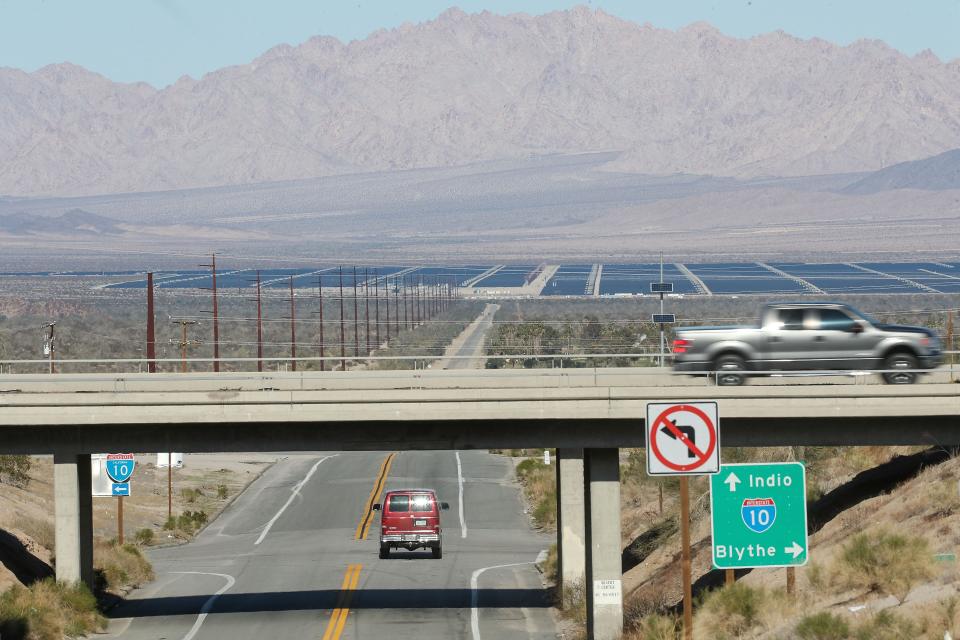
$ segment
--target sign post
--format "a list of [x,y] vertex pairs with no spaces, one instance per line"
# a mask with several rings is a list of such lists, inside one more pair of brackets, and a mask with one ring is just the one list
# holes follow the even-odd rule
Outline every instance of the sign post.
[[134,453],[126,454],[107,454],[103,464],[108,476],[114,483],[111,488],[111,494],[118,497],[117,508],[117,520],[118,542],[121,546],[124,542],[123,515],[123,497],[130,495],[130,485],[129,481],[135,467]]
[[683,611],[684,640],[692,640],[692,588],[689,513],[689,476],[710,475],[718,473],[720,469],[720,447],[718,409],[716,401],[702,402],[648,403],[645,429],[647,452],[647,470],[649,475],[680,476],[680,519],[682,554],[682,573],[684,598]]
[[[770,567],[794,567],[806,564],[808,555],[805,473],[804,464],[797,462],[781,463],[723,465],[719,474],[711,478],[711,506],[713,563],[718,569]],[[788,591],[793,589],[788,572]]]

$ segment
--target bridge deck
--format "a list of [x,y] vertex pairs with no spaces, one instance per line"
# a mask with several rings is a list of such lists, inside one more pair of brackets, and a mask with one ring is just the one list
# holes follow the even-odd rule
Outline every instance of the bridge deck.
[[[638,369],[433,371],[272,374],[134,374],[128,375],[0,376],[0,433],[4,434],[2,449],[37,452],[71,441],[85,450],[262,450],[518,447],[553,446],[576,447],[642,446],[646,404],[653,401],[715,399],[719,404],[724,444],[750,446],[834,444],[960,444],[960,385],[935,381],[913,385],[851,384],[849,380],[794,378],[756,381],[742,387],[714,387],[701,379],[673,376],[662,371]],[[117,438],[130,444],[118,448]]]

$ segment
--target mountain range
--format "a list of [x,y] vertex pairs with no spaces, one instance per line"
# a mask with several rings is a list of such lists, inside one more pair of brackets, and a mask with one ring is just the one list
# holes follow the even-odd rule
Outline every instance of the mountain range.
[[960,148],[960,60],[945,62],[928,52],[909,57],[877,41],[860,41],[847,46],[775,32],[747,39],[730,38],[704,22],[673,31],[631,22],[580,7],[539,16],[470,14],[452,8],[433,21],[380,31],[348,44],[322,35],[295,46],[279,45],[248,64],[224,68],[197,79],[186,77],[161,90],[145,84],[120,84],[72,64],[51,65],[31,73],[0,67],[0,193],[9,196],[60,196],[181,189],[500,161],[518,161],[554,154],[607,152],[610,158],[599,170],[620,174],[701,174],[742,179],[872,171]]

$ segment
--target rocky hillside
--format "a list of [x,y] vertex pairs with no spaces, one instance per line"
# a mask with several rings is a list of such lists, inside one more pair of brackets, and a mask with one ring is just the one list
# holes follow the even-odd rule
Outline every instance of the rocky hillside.
[[801,40],[779,32],[740,41],[700,22],[674,32],[641,25],[583,8],[537,16],[472,14],[452,9],[431,22],[375,32],[365,39],[345,44],[330,37],[315,37],[298,46],[279,45],[249,64],[222,69],[197,80],[186,77],[162,90],[143,84],[119,84],[68,63],[29,72],[0,68],[0,195],[56,195],[148,190],[261,182],[357,171],[455,165],[481,160],[601,150],[620,152],[609,168],[648,173],[683,172],[734,175],[789,175],[872,170],[960,147],[960,61],[944,63],[931,54],[908,57],[875,40],[842,47],[820,40]]
[[896,189],[916,189],[937,191],[942,190],[960,190],[960,149],[955,149],[930,158],[900,163],[872,173],[847,187],[843,192],[855,194],[867,194]]

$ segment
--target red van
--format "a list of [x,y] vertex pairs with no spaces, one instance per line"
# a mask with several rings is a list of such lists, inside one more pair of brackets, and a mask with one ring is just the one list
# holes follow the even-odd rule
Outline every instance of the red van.
[[378,503],[373,505],[373,509],[381,511],[380,559],[389,558],[391,548],[403,548],[409,550],[424,548],[430,548],[434,558],[442,558],[442,529],[440,523],[440,510],[450,509],[447,502],[438,502],[435,491],[428,489],[402,489],[387,492],[383,504]]

